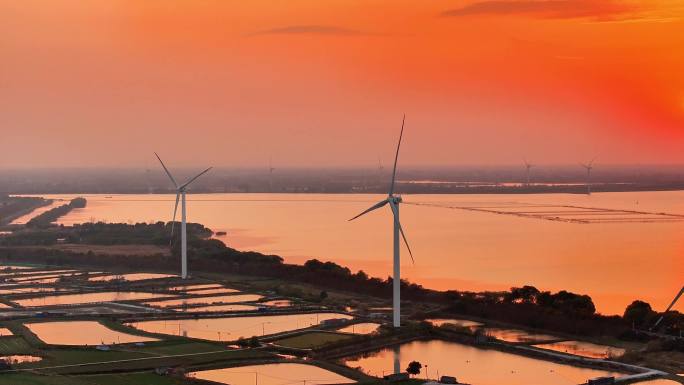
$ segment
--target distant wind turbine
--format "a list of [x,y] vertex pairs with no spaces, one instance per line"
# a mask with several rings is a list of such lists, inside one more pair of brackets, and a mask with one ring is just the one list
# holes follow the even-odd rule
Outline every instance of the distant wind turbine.
[[586,169],[587,173],[587,180],[586,184],[587,188],[587,195],[591,195],[591,172],[594,166],[593,165],[595,159],[593,159],[588,163],[586,164],[580,163],[581,166]]
[[269,192],[272,192],[273,190],[273,173],[275,170],[275,169],[272,165],[272,159],[273,158],[269,157]]
[[528,186],[529,188],[530,182],[530,171],[533,166],[534,168],[534,165],[529,163],[528,162],[525,158],[524,161],[524,162],[526,170],[526,186]]
[[389,204],[393,215],[393,325],[396,329],[401,326],[400,315],[400,284],[401,280],[400,269],[400,244],[399,235],[401,235],[413,262],[413,256],[399,219],[399,206],[402,201],[401,196],[394,194],[397,164],[404,126],[405,119],[405,115],[403,116],[401,129],[395,157],[393,171],[388,197],[372,206],[358,215],[350,219],[350,222],[370,212]]
[[157,158],[176,189],[176,195],[171,232],[171,238],[173,236],[179,199],[181,202],[181,279],[187,279],[188,275],[187,268],[187,249],[186,202],[186,190],[189,185],[198,178],[213,168],[210,167],[190,179],[185,183],[179,186],[178,184],[157,153],[154,154]]

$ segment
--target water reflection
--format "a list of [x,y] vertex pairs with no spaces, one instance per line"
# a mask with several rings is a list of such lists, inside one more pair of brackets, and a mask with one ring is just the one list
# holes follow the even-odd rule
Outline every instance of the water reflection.
[[232,295],[211,297],[187,298],[146,303],[149,305],[159,307],[176,307],[197,304],[202,304],[223,303],[227,304],[245,302],[250,302],[257,301],[263,298],[261,295],[251,294],[240,294],[236,295]]
[[[421,255],[421,263],[414,266],[409,262],[401,268],[406,278],[427,287],[436,289],[487,290],[506,289],[513,285],[530,284],[549,290],[567,290],[590,294],[601,312],[620,315],[635,296],[633,282],[642,282],[639,296],[657,308],[665,308],[681,285],[681,273],[684,269],[679,239],[684,228],[684,223],[630,223],[582,225],[476,212],[406,204],[403,210],[404,226],[411,231],[412,248]],[[387,258],[391,253],[390,235],[386,231],[386,217],[370,217],[352,226],[345,219],[380,199],[377,195],[273,194],[192,194],[190,198],[194,220],[216,231],[227,231],[227,235],[219,237],[231,246],[282,255],[286,261],[300,263],[311,257],[339,262],[355,271],[361,269],[373,276],[387,276]],[[419,202],[468,206],[505,206],[508,210],[523,205],[571,205],[684,214],[684,191],[668,192],[599,193],[588,196],[570,194],[497,195],[405,195],[405,203]],[[64,224],[83,223],[93,218],[110,222],[146,221],[166,218],[175,198],[171,195],[116,195],[112,200],[100,195],[88,196],[90,204],[86,208],[73,210],[59,221]],[[611,284],[607,287],[604,271],[611,271]],[[503,257],[514,264],[500,264]],[[264,240],[254,245],[254,239]]]
[[370,334],[376,332],[382,324],[374,323],[357,323],[337,330],[344,333],[361,334]]
[[188,374],[189,377],[204,380],[212,381],[225,384],[238,385],[252,385],[257,384],[261,385],[308,384],[316,385],[327,384],[343,384],[354,383],[355,381],[319,367],[311,365],[292,363],[282,363],[278,364],[255,365],[203,371],[192,372]]
[[441,319],[426,319],[425,321],[429,322],[435,326],[439,327],[446,325],[453,325],[459,327],[474,329],[482,326],[485,324],[478,322],[469,320],[461,319],[455,319],[451,318],[447,319],[439,318]]
[[188,292],[188,294],[197,295],[202,295],[221,294],[225,294],[238,293],[239,291],[235,289],[227,288],[223,287],[219,287],[217,288],[201,289],[195,290]]
[[270,301],[263,302],[260,304],[265,305],[271,307],[289,307],[293,306],[293,302],[289,300],[272,300]]
[[113,275],[109,275],[89,278],[89,281],[96,282],[119,281],[136,281],[152,279],[168,278],[177,277],[176,275],[165,274],[147,273],[130,273],[132,274]]
[[63,305],[102,302],[122,301],[137,300],[145,300],[168,297],[168,295],[140,292],[99,292],[97,293],[69,294],[38,297],[14,300],[19,305],[25,307],[35,307],[42,306]]
[[541,348],[590,358],[601,358],[599,359],[615,358],[619,357],[625,353],[625,349],[610,346],[578,341],[564,341],[562,342],[558,342],[546,344],[539,344],[534,346]]
[[138,342],[158,341],[157,339],[146,337],[132,335],[112,330],[95,321],[66,321],[62,322],[54,322],[28,323],[24,325],[41,340],[48,344],[61,345],[87,345],[116,344]]
[[235,304],[233,305],[227,305],[205,306],[195,307],[185,308],[187,307],[179,308],[172,309],[176,311],[189,312],[227,312],[250,311],[258,311],[260,307],[249,305],[245,305]]
[[515,343],[529,343],[551,341],[556,340],[560,340],[563,338],[551,335],[533,333],[518,329],[498,328],[491,328],[487,327],[483,329],[486,335],[503,341]]
[[191,285],[181,285],[169,287],[168,286],[167,290],[174,291],[192,291],[205,289],[220,288],[223,286],[219,284],[193,284]]
[[310,327],[331,319],[352,319],[349,315],[334,313],[313,313],[307,314],[256,316],[195,319],[144,321],[133,323],[129,325],[142,330],[153,333],[175,335],[185,335],[189,337],[220,341],[229,341],[256,336],[273,334]]
[[443,375],[455,376],[460,382],[481,385],[556,385],[562,383],[580,384],[591,378],[610,375],[617,376],[621,374],[597,370],[570,366],[492,350],[487,350],[450,342],[432,340],[434,341],[416,341],[401,345],[398,356],[393,349],[386,349],[359,357],[349,358],[345,363],[351,367],[358,367],[369,375],[380,376],[396,370],[396,357],[399,356],[400,370],[404,371],[410,361],[420,361],[424,369],[420,377],[437,378]]
[[26,363],[38,362],[42,360],[42,357],[29,355],[10,355],[6,356],[0,356],[0,361],[3,361],[11,365]]

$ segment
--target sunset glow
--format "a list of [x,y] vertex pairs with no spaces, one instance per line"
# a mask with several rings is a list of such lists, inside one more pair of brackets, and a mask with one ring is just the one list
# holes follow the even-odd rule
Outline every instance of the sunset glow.
[[[261,165],[270,155],[287,165],[372,165],[379,156],[390,158],[391,147],[383,146],[387,135],[396,130],[402,111],[407,113],[409,126],[422,133],[406,145],[406,164],[516,163],[524,155],[549,163],[569,163],[600,154],[603,163],[675,163],[684,161],[677,142],[683,139],[684,107],[684,6],[678,0],[581,0],[531,1],[527,0],[349,1],[283,1],[151,0],[94,2],[82,0],[0,2],[0,62],[0,121],[3,131],[0,160],[4,166],[144,165],[151,162],[149,151],[166,131],[176,133],[164,139],[168,150],[186,149],[176,160],[188,166],[207,162],[237,166]],[[29,160],[19,159],[29,143],[37,150]]]

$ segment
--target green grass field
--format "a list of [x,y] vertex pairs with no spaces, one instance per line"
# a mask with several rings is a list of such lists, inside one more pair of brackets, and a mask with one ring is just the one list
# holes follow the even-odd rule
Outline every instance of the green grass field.
[[32,352],[33,350],[25,340],[20,336],[13,336],[9,337],[4,337],[0,338],[0,355],[22,354],[26,354]]
[[319,332],[311,332],[300,335],[277,340],[274,343],[281,346],[300,349],[309,349],[321,347],[327,344],[353,338],[353,336],[342,334]]
[[25,373],[19,374],[0,374],[0,385],[119,385],[123,384],[130,385],[178,385],[186,383],[180,379],[166,376],[160,376],[153,373],[139,373],[127,374],[105,375],[81,376],[45,376]]

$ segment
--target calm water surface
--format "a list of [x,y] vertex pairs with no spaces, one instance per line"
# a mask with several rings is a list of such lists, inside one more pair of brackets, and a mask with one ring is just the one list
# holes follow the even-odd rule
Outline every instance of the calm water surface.
[[113,275],[109,275],[89,278],[89,281],[98,282],[118,280],[132,281],[136,281],[152,279],[168,278],[177,277],[176,275],[163,274],[151,273],[130,273],[132,274]]
[[[548,290],[564,289],[592,295],[600,312],[621,314],[628,303],[637,298],[648,301],[657,309],[664,309],[683,284],[684,268],[684,222],[656,223],[637,222],[577,224],[411,204],[420,203],[474,207],[498,207],[507,210],[556,211],[558,205],[563,205],[684,214],[684,192],[632,192],[626,193],[599,193],[590,196],[567,194],[503,195],[405,195],[401,211],[402,221],[416,258],[415,266],[405,257],[402,274],[414,282],[436,289],[495,290],[529,284]],[[283,255],[288,262],[301,263],[310,258],[335,261],[356,270],[361,269],[374,276],[385,277],[390,274],[391,238],[391,218],[388,210],[376,212],[351,223],[346,220],[381,199],[381,195],[211,194],[193,194],[188,197],[188,216],[190,221],[202,223],[215,231],[226,231],[227,235],[220,238],[233,247]],[[60,223],[70,224],[86,222],[93,219],[114,222],[129,222],[170,220],[175,196],[167,195],[116,195],[109,199],[102,195],[88,196],[88,207],[71,211]],[[555,207],[525,208],[530,205]],[[611,218],[610,214],[596,217]]]
[[256,336],[272,334],[314,326],[325,320],[339,318],[349,319],[353,318],[344,314],[330,313],[314,313],[312,314],[280,315],[274,316],[260,316],[217,318],[147,321],[133,323],[129,325],[138,329],[153,333],[185,336],[210,340],[223,341],[229,341]]
[[157,294],[141,292],[100,292],[96,293],[70,294],[48,296],[14,300],[18,305],[25,307],[29,307],[78,304],[87,303],[120,301],[139,300],[143,300],[168,297],[168,295]]
[[112,330],[97,322],[93,321],[67,321],[63,322],[28,323],[24,325],[39,338],[47,344],[64,345],[88,345],[111,344],[140,342],[157,341],[157,339],[132,335]]
[[625,353],[625,349],[610,346],[594,344],[592,343],[580,341],[565,341],[546,344],[539,344],[534,346],[541,348],[590,358],[598,358],[602,359],[613,358],[617,358]]
[[187,294],[198,295],[222,294],[225,294],[238,293],[239,291],[235,289],[225,288],[220,287],[218,288],[214,288],[194,290]]
[[260,307],[249,305],[244,305],[237,304],[233,305],[226,305],[206,306],[186,308],[174,308],[173,310],[177,311],[188,312],[227,312],[250,311],[257,311]]
[[436,326],[450,325],[454,325],[459,327],[470,328],[475,328],[485,325],[479,322],[469,320],[459,319],[455,319],[449,318],[451,319],[426,319],[425,321],[429,322]]
[[377,323],[358,323],[337,330],[344,333],[362,334],[369,334],[373,333],[377,331],[381,325]]
[[193,285],[183,285],[168,287],[167,290],[176,291],[191,291],[208,289],[215,288],[219,288],[223,287],[222,285],[218,284],[197,284]]
[[263,302],[260,304],[272,307],[289,307],[293,306],[293,302],[289,300],[273,300],[269,301]]
[[[416,360],[422,363],[424,368],[419,377],[424,378],[426,374],[431,378],[444,375],[454,376],[461,382],[477,385],[541,385],[580,384],[591,378],[609,375],[619,376],[620,374],[559,364],[492,350],[486,350],[444,341],[417,341],[401,345],[398,349],[401,370],[406,368],[409,362]],[[396,351],[392,349],[385,349],[359,358],[347,359],[346,364],[351,367],[358,367],[368,374],[377,376],[392,372]],[[427,374],[425,369],[427,364]]]
[[516,343],[521,342],[542,342],[563,339],[559,337],[551,335],[533,333],[522,330],[516,329],[485,327],[487,328],[482,328],[487,335],[503,341]]
[[332,372],[312,365],[289,363],[284,363],[280,364],[271,364],[247,366],[194,372],[188,373],[189,377],[221,383],[235,385],[255,385],[253,384],[265,385],[304,384],[341,384],[354,383],[355,381]]
[[147,303],[148,305],[160,307],[177,307],[196,304],[201,304],[224,303],[228,304],[233,303],[248,302],[257,301],[263,298],[262,296],[254,294],[238,294],[232,295],[211,297],[187,298]]

